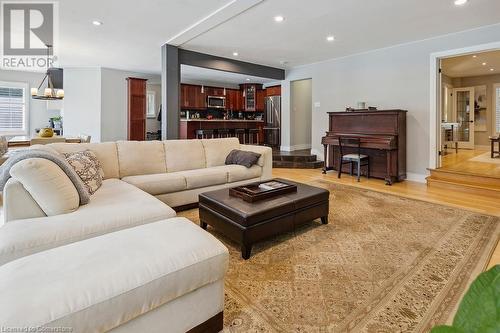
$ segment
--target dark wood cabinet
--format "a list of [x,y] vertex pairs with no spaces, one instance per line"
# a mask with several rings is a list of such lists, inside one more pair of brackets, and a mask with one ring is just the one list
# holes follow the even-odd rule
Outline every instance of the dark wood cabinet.
[[128,117],[127,136],[128,140],[133,140],[144,141],[146,132],[146,79],[142,79],[129,77],[127,80],[127,105]]
[[281,94],[281,86],[279,85],[277,86],[267,87],[266,90],[266,96],[280,96]]
[[[241,84],[240,89],[243,93],[243,98],[244,102],[243,107],[243,111],[264,111],[264,100],[265,96],[264,91],[262,88],[262,84]],[[260,107],[262,109],[257,109]]]
[[182,84],[181,87],[181,95],[180,104],[181,108],[198,109],[206,109],[206,95],[207,97],[206,91],[202,92],[201,86],[196,85]]
[[226,89],[226,110],[238,111],[241,110],[241,95],[240,90],[236,89]]
[[[224,88],[220,87],[212,87],[208,86],[205,88],[207,96],[224,96]],[[227,88],[226,90],[226,95],[227,93]]]
[[264,90],[257,90],[256,99],[256,111],[260,112],[264,112],[265,107],[265,103],[266,91]]
[[[224,87],[218,87],[204,86],[202,91],[202,85],[181,84],[181,88],[180,105],[181,109],[202,110],[207,109],[207,96],[224,96],[226,99],[226,104],[225,109],[235,111],[264,112],[265,106],[265,99],[268,94],[267,90],[263,89],[261,84],[242,84],[239,89],[226,88],[224,93]],[[276,93],[276,88],[274,87],[273,93]]]

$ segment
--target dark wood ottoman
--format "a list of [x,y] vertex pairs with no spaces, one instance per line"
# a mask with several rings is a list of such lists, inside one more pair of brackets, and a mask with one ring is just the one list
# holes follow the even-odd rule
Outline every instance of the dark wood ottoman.
[[210,225],[218,231],[241,245],[242,258],[246,259],[250,257],[252,244],[273,236],[293,230],[298,225],[320,218],[323,224],[328,224],[329,202],[329,191],[324,189],[290,181],[284,179],[283,181],[297,185],[297,192],[283,195],[253,203],[247,202],[239,198],[230,196],[228,188],[199,194],[199,208],[200,226],[205,229]]

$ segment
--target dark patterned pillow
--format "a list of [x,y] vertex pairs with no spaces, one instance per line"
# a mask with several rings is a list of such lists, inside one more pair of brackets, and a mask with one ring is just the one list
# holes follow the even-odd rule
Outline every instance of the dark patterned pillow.
[[96,156],[93,152],[89,150],[84,151],[65,153],[63,154],[66,159],[76,172],[82,180],[88,191],[91,195],[93,194],[101,187],[104,175],[104,173],[100,162]]
[[261,155],[257,153],[249,151],[245,151],[234,149],[229,154],[226,158],[225,163],[227,165],[233,164],[242,165],[248,168],[249,168],[255,164],[256,164],[259,159]]

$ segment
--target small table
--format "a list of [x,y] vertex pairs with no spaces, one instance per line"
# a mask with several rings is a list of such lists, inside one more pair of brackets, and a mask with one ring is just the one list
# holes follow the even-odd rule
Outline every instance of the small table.
[[[498,154],[500,158],[500,137],[498,136],[490,136],[489,138],[491,145],[491,158],[495,158],[495,154]],[[498,150],[495,150],[495,143],[498,143]]]
[[329,202],[329,191],[324,189],[287,180],[275,179],[279,181],[283,181],[297,186],[297,192],[282,195],[253,203],[247,202],[240,198],[229,195],[229,189],[223,189],[199,194],[199,208],[200,226],[205,229],[210,225],[222,234],[240,244],[242,257],[249,260],[253,244],[270,237],[293,230],[299,225],[321,218],[322,224],[328,224]]

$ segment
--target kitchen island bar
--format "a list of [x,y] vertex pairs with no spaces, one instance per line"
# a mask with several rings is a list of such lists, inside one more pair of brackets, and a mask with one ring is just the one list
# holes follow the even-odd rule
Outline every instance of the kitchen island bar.
[[228,120],[220,119],[180,119],[180,127],[179,129],[180,139],[196,139],[196,131],[202,129],[212,130],[216,131],[220,129],[229,129],[230,133],[236,129],[243,129],[247,130],[252,129],[259,129],[259,144],[263,144],[263,132],[264,120],[229,119]]

